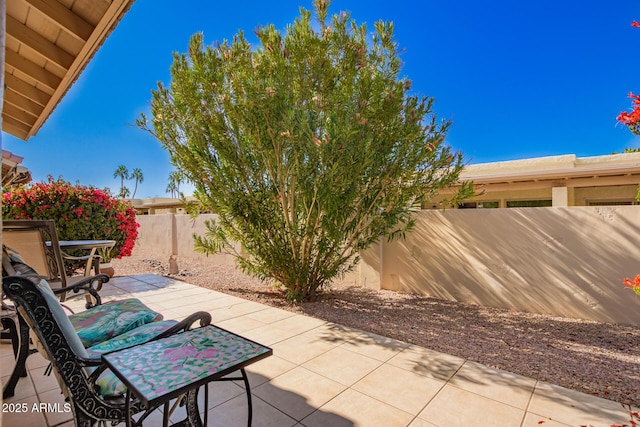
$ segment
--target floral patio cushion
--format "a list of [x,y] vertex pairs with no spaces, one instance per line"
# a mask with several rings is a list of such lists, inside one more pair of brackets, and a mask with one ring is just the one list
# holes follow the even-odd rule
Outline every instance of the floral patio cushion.
[[87,351],[90,357],[99,358],[101,354],[116,351],[149,341],[179,322],[173,320],[166,320],[143,325],[118,336],[111,339],[88,348]]
[[86,348],[91,347],[143,325],[162,320],[162,315],[150,309],[137,299],[128,299],[110,302],[100,305],[79,313],[70,315],[69,318],[82,342]]
[[[134,329],[110,340],[96,345],[87,349],[89,356],[93,358],[99,358],[101,354],[118,350],[146,342],[154,338],[179,322],[172,320],[166,320],[147,324]],[[106,397],[120,396],[126,394],[126,387],[116,376],[112,371],[106,369],[99,377],[95,384],[99,387],[99,394]]]

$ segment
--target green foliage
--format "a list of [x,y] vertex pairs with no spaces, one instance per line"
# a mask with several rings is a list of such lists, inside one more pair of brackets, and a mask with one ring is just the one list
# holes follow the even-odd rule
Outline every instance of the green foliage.
[[61,178],[54,180],[50,177],[48,181],[3,192],[2,216],[6,219],[51,219],[55,220],[59,240],[107,239],[117,241],[106,257],[105,262],[114,257],[130,256],[135,243],[139,225],[135,220],[135,211],[128,202],[117,199],[105,192],[92,187],[71,184]]
[[[196,248],[208,254],[223,250],[236,256],[241,269],[263,279],[273,279],[283,286],[290,301],[310,300],[336,276],[352,269],[358,261],[358,253],[382,237],[399,238],[415,226],[411,215],[425,199],[457,181],[463,158],[443,143],[449,123],[439,122],[431,111],[433,99],[410,94],[411,81],[399,77],[401,65],[391,23],[377,21],[373,36],[364,24],[359,26],[344,13],[327,20],[328,1],[314,2],[318,25],[312,24],[312,13],[301,8],[301,16],[282,33],[271,25],[255,31],[261,44],[254,49],[240,32],[231,41],[204,48],[202,33],[192,36],[187,54],[174,54],[170,85],[159,84],[152,98],[152,122],[142,115],[137,124],[155,135],[170,154],[173,163],[196,188],[195,195],[202,205],[219,214],[219,221],[209,223],[206,235],[196,237]],[[235,250],[232,242],[241,242],[242,250]],[[471,185],[463,185],[463,194],[469,194]]]

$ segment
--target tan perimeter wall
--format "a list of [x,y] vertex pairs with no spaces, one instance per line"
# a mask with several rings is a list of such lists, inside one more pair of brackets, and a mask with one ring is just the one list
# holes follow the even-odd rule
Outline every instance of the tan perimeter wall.
[[[640,206],[614,206],[610,207],[584,207],[450,210],[444,211],[424,210],[416,214],[417,228],[403,241],[385,242],[373,246],[361,254],[362,260],[357,271],[345,278],[349,282],[363,286],[409,292],[492,307],[508,308],[539,313],[640,326],[640,298],[623,286],[622,279],[640,273]],[[179,258],[201,258],[206,256],[194,252],[192,234],[205,234],[204,221],[216,215],[203,215],[195,219],[183,214],[141,215],[137,219],[141,225],[134,253],[166,262],[172,253]],[[213,263],[235,265],[230,255],[213,255],[208,258]]]
[[623,278],[640,274],[640,206],[618,206],[614,207],[575,207],[422,211],[416,215],[417,227],[404,241],[384,242],[363,252],[359,280],[361,285],[415,293],[481,305],[616,323],[640,325],[640,298],[622,284]]
[[135,218],[140,226],[137,240],[133,252],[137,256],[151,257],[167,263],[170,255],[177,255],[178,263],[181,258],[207,259],[216,264],[224,264],[235,265],[234,257],[225,254],[205,255],[194,251],[193,234],[204,235],[206,231],[205,221],[215,219],[217,215],[206,214],[193,218],[185,214],[160,214],[156,215],[140,215]]

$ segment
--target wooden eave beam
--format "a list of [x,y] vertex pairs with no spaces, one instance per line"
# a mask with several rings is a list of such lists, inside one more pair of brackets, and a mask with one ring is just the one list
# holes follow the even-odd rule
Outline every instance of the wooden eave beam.
[[60,3],[56,1],[54,2],[42,0],[22,0],[39,11],[50,20],[74,37],[82,41],[87,41],[94,29],[94,27]]
[[37,116],[33,115],[33,113],[27,110],[22,109],[14,105],[6,102],[3,106],[3,112],[8,116],[29,126],[29,128],[36,122]]
[[103,18],[97,25],[89,38],[81,50],[70,68],[63,78],[61,84],[57,86],[55,91],[50,101],[45,107],[45,111],[40,116],[28,134],[26,138],[27,139],[35,135],[62,98],[66,92],[75,81],[88,62],[108,36],[109,32],[113,29],[122,16],[131,5],[131,0],[112,0],[110,5]]
[[60,78],[36,64],[22,57],[16,52],[6,49],[5,54],[5,63],[28,75],[35,80],[56,91],[63,79]]
[[21,139],[25,140],[31,129],[31,128],[24,124],[10,117],[3,113],[2,116],[2,122],[3,130]]
[[61,67],[66,71],[70,68],[74,61],[75,57],[19,21],[11,16],[6,15],[6,27],[7,37],[10,37],[27,46],[36,52],[45,59]]
[[5,73],[4,80],[6,89],[12,90],[21,94],[32,101],[40,105],[45,106],[51,96],[47,93],[37,88],[15,76]]
[[37,117],[44,111],[44,107],[32,101],[18,93],[11,90],[5,90],[4,94],[4,98],[5,102],[13,105],[21,109],[29,112],[33,115]]

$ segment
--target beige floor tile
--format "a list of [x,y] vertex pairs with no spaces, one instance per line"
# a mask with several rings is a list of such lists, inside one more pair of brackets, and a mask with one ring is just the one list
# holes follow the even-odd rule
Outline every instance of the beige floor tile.
[[251,302],[242,302],[239,303],[220,308],[213,309],[207,304],[203,304],[202,309],[211,313],[214,320],[216,322],[247,315],[247,314],[260,311],[264,309],[263,305]]
[[231,318],[226,320],[217,322],[215,320],[214,323],[219,327],[228,330],[237,334],[241,334],[246,331],[249,330],[264,326],[265,323],[253,319],[245,315],[240,317]]
[[280,309],[268,307],[268,308],[262,311],[252,313],[247,316],[250,318],[262,322],[266,324],[275,322],[291,317],[295,315],[295,313],[288,311]]
[[417,417],[430,422],[436,425],[446,427],[464,426],[487,427],[520,427],[521,423],[524,418],[524,411],[514,407],[452,386],[446,385]]
[[274,355],[250,365],[245,369],[248,376],[250,386],[253,390],[258,386],[266,382],[295,368],[296,365],[288,361]]
[[299,421],[333,398],[345,389],[343,385],[301,367],[297,367],[254,389],[253,394],[295,419]]
[[[212,382],[208,384],[209,395],[208,398],[208,410],[216,407],[239,396],[246,396],[244,389],[238,386],[234,382],[228,381],[219,381],[217,382]],[[183,406],[178,406],[171,415],[170,419],[172,423],[176,423],[186,418],[186,408]],[[198,406],[201,416],[204,416],[205,408],[205,404],[204,388],[201,388],[198,393]]]
[[[209,411],[209,425],[222,426],[243,426],[247,425],[248,410],[247,405],[247,401],[245,396],[239,396]],[[252,421],[252,427],[287,427],[296,425],[296,421],[262,400],[254,396],[252,399],[253,414]]]
[[409,346],[409,344],[404,342],[392,339],[378,335],[369,333],[362,333],[343,344],[344,347],[350,350],[384,362],[390,359]]
[[71,407],[69,403],[65,402],[65,399],[59,389],[57,389],[38,394],[40,403],[40,410],[44,412],[48,425],[53,426],[73,419],[73,415],[71,411]]
[[139,297],[143,298],[145,292],[149,291],[153,291],[157,289],[157,287],[151,284],[142,282],[131,282],[133,283],[119,284],[118,287],[119,289],[127,291],[131,293],[136,293],[141,294]]
[[353,389],[409,413],[416,416],[438,392],[445,384],[443,381],[435,380],[388,364],[384,364],[352,386]]
[[538,382],[527,412],[544,417],[548,417],[559,422],[571,425],[592,425],[596,427],[604,426],[608,427],[612,424],[624,424],[629,422],[629,417],[626,411],[618,403],[550,384]]
[[341,343],[332,342],[323,340],[313,335],[301,334],[273,345],[274,354],[280,357],[296,364],[302,364],[330,350]]
[[572,427],[567,424],[562,423],[548,417],[544,417],[531,413],[527,413],[523,422],[522,427]]
[[11,427],[15,426],[24,427],[47,427],[47,423],[43,412],[34,411],[34,405],[36,405],[36,409],[39,402],[35,395],[18,401],[10,402],[5,401],[6,405],[3,409],[2,414],[2,425],[6,427]]
[[327,323],[318,327],[305,332],[301,335],[310,336],[328,342],[340,344],[344,343],[360,335],[362,331],[346,327],[332,323]]
[[100,290],[99,294],[103,301],[111,298],[115,298],[122,299],[124,295],[130,295],[129,291],[112,286],[109,283]]
[[489,367],[473,362],[466,362],[460,369],[451,379],[448,383],[463,389],[521,409],[526,409],[531,398],[536,382],[536,380],[519,375]]
[[404,349],[387,361],[388,364],[431,378],[445,381],[451,378],[455,373],[464,363],[465,359],[421,347],[412,345]]
[[345,349],[341,347],[337,347],[305,363],[304,367],[316,373],[347,386],[350,386],[370,373],[380,366],[382,362],[371,358]]
[[[209,310],[204,308],[201,304],[195,304],[185,305],[187,304],[176,306],[170,309],[164,309],[159,312],[163,313],[163,314],[170,311],[177,314],[181,316],[187,316],[192,314],[198,311],[202,311],[209,312]],[[166,314],[164,318],[167,318]]]
[[275,328],[280,328],[284,329],[300,334],[321,326],[327,323],[322,320],[302,315],[296,315],[289,317],[271,324]]
[[301,421],[307,427],[322,427],[329,426],[334,427],[351,426],[402,427],[407,426],[413,418],[413,416],[398,409],[351,389],[350,388],[326,404],[319,408],[320,409]]
[[57,380],[53,372],[49,375],[45,375],[46,366],[41,368],[33,369],[29,369],[29,374],[35,386],[36,392],[40,395],[45,392],[53,390],[60,391],[60,388]]
[[26,364],[29,369],[35,369],[48,366],[50,362],[46,359],[39,353],[35,353],[30,355],[27,359]]
[[427,421],[419,418],[415,418],[408,427],[439,427]]
[[11,344],[11,340],[9,339],[2,339],[0,342],[0,360],[1,362],[3,357],[7,357],[14,358],[12,345]]
[[278,342],[283,341],[299,334],[298,333],[282,328],[274,327],[274,324],[269,324],[264,326],[245,331],[242,335],[247,338],[267,346],[271,346]]

